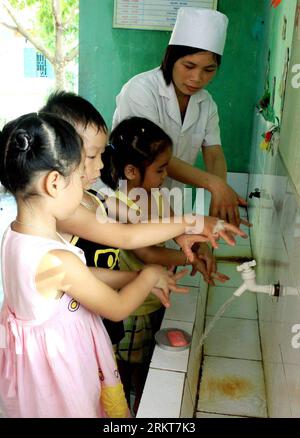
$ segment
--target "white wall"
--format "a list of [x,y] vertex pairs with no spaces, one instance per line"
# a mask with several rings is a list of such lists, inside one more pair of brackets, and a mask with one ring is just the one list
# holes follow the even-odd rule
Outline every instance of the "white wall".
[[0,120],[0,127],[6,121],[28,112],[32,112],[36,111],[43,105],[45,97],[54,85],[54,79],[44,78],[28,78],[24,77],[24,53],[23,51],[25,47],[32,47],[24,38],[18,35],[2,26],[0,26]]
[[259,188],[261,192],[261,199],[253,198],[249,201],[249,214],[253,227],[251,234],[253,254],[257,262],[257,281],[261,283],[275,283],[279,281],[289,295],[282,296],[278,299],[258,294],[259,320],[269,413],[269,417],[300,417],[300,348],[292,348],[292,338],[296,335],[292,332],[294,324],[300,324],[300,200],[279,153],[273,155],[260,149],[261,135],[266,129],[266,123],[260,115],[255,115],[252,148],[251,173],[249,181],[249,191]]

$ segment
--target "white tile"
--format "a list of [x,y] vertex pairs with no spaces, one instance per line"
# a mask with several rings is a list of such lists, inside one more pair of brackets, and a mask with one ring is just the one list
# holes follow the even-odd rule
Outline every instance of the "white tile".
[[[244,318],[257,320],[257,305],[256,294],[247,291],[240,296],[234,301],[231,304],[226,310],[223,316],[225,317]],[[206,314],[209,316],[214,316],[219,309],[225,302],[228,299],[232,296],[236,289],[237,288],[233,288],[227,287],[225,282],[224,286],[220,286],[210,287],[208,293],[208,297]]]
[[[300,418],[300,365],[294,365],[284,364],[284,368],[287,382],[289,398],[292,416],[294,418]],[[299,356],[300,354],[298,349]]]
[[[219,356],[231,358],[237,358],[253,360],[261,360],[261,356],[259,334],[257,321],[244,319],[232,318],[226,318],[222,317],[216,321],[204,344],[204,354],[211,356]],[[211,317],[206,317],[206,327],[212,319]]]
[[261,343],[262,353],[265,366],[266,366],[266,363],[282,363],[282,358],[279,343],[279,339],[277,335],[277,324],[274,322],[260,321],[259,323]]
[[195,319],[195,315],[197,307],[197,303],[199,292],[200,294],[199,288],[191,287],[190,286],[190,290],[188,294],[171,293],[170,298],[171,305],[165,312],[165,318],[171,320],[191,322],[193,323]]
[[[181,351],[173,351],[165,350],[160,347],[156,344],[153,354],[150,365],[151,368],[153,368],[176,371],[186,372],[188,365],[189,349]],[[162,323],[161,328],[174,328],[181,329],[185,331],[190,334],[192,334],[193,324],[188,322],[176,321],[164,319]]]
[[266,387],[267,401],[270,418],[288,418],[292,417],[287,383],[282,363],[273,363],[265,362],[264,367],[266,382]]
[[169,371],[154,369],[150,369],[147,378],[137,415],[137,418],[179,418],[185,379],[185,374],[183,373]]
[[261,362],[236,359],[231,359],[206,356],[204,360],[197,411],[201,411],[224,414],[257,417],[267,417],[263,371]]
[[[300,341],[299,335],[299,331],[298,327],[300,327],[300,316],[297,325],[291,322],[280,323],[280,340],[279,338],[281,352],[282,354],[282,359],[285,365],[288,364],[299,367],[299,373],[300,371],[300,349],[298,345]],[[294,332],[292,331],[294,326],[296,331]]]
[[245,198],[247,197],[248,185],[248,181],[249,177],[248,173],[242,173],[228,172],[227,177],[227,181],[230,186],[242,197]]
[[[196,275],[192,276],[188,274],[178,281],[178,284],[183,285],[189,286],[198,287],[200,283],[201,274],[198,272],[197,271]],[[188,269],[190,273],[192,269],[191,266],[186,266],[188,267],[179,267],[179,270]]]

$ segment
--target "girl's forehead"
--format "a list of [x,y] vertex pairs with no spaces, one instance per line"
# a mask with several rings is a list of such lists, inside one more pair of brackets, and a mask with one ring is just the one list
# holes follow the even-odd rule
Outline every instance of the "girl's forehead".
[[96,149],[105,147],[108,138],[107,133],[102,130],[100,130],[96,127],[93,125],[89,125],[84,129],[78,130],[78,132],[82,138],[82,139],[84,143],[84,148],[92,148]]
[[169,147],[167,147],[161,152],[157,155],[154,161],[154,162],[160,164],[158,163],[164,162],[170,159],[172,155],[172,149],[170,145]]

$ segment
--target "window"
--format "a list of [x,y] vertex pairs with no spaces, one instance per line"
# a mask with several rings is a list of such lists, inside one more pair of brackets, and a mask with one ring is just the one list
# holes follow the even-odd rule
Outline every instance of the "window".
[[36,72],[38,77],[47,77],[47,64],[45,56],[43,54],[36,52]]
[[36,77],[45,78],[54,78],[54,74],[53,67],[45,57],[44,55],[37,51],[33,48],[27,47],[24,50],[24,76],[27,78],[32,78]]

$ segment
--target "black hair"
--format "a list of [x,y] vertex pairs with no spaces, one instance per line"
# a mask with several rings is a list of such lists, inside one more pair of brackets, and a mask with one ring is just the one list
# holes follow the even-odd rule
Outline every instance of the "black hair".
[[82,141],[72,125],[54,115],[43,113],[31,113],[22,116],[6,124],[0,134],[0,181],[4,188],[13,194],[21,196],[25,199],[35,194],[30,186],[33,179],[39,172],[56,170],[65,177],[68,177],[71,173],[81,162]]
[[[186,46],[176,45],[168,45],[160,69],[162,70],[166,85],[170,85],[172,81],[173,75],[173,67],[177,60],[185,56],[195,54],[199,52],[207,52],[207,50]],[[219,67],[221,63],[221,55],[213,53],[215,60],[217,63]]]
[[83,125],[85,129],[89,125],[95,125],[99,131],[103,131],[105,134],[108,131],[107,126],[103,118],[97,109],[88,101],[82,97],[72,92],[60,91],[56,91],[49,96],[45,105],[41,109],[41,111],[55,114],[72,124],[73,126],[78,123]]
[[130,117],[119,123],[111,133],[109,139],[109,143],[102,156],[104,167],[101,171],[101,178],[111,189],[116,190],[120,180],[125,179],[124,169],[127,164],[132,164],[138,168],[143,179],[145,174],[146,168],[153,163],[157,156],[168,148],[172,146],[172,140],[161,128],[151,121],[145,118],[137,117]]

